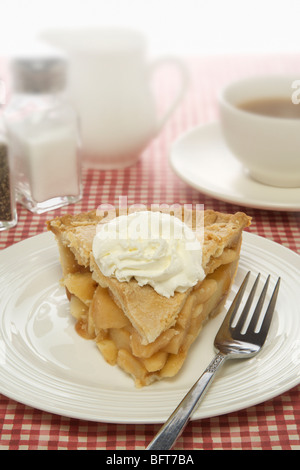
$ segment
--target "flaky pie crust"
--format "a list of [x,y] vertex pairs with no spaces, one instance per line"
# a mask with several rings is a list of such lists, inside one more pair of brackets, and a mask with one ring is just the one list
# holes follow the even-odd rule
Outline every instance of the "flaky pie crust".
[[[140,335],[143,344],[151,343],[161,334],[175,324],[177,316],[183,307],[190,293],[192,288],[183,293],[176,292],[172,298],[166,298],[160,295],[151,287],[147,285],[140,287],[134,279],[128,282],[120,282],[116,279],[107,277],[102,274],[96,263],[92,253],[92,245],[97,225],[104,218],[97,215],[96,210],[76,215],[66,215],[48,221],[48,229],[54,233],[61,244],[69,249],[74,257],[74,272],[78,271],[78,264],[92,271],[94,280],[102,287],[108,288],[116,304],[121,308]],[[242,230],[250,225],[251,219],[246,214],[239,212],[232,214],[225,214],[211,210],[206,210],[202,213],[204,225],[203,256],[202,263],[206,275],[215,271],[224,261],[224,257],[231,255],[231,251],[236,249],[240,242]]]

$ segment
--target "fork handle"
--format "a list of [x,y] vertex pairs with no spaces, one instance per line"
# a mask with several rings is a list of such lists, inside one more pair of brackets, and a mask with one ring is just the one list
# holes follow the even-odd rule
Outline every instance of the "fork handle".
[[147,447],[146,450],[170,450],[181,433],[187,424],[192,413],[204,395],[212,381],[217,371],[223,364],[227,356],[219,352],[211,362],[199,378],[174,411],[166,422],[161,428],[154,438]]

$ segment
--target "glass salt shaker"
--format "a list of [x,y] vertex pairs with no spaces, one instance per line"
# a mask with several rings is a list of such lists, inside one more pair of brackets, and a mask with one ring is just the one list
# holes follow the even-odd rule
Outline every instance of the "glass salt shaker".
[[66,97],[67,63],[64,56],[63,55],[28,56],[14,59],[12,65],[13,91],[11,101],[5,111],[5,119],[9,141],[9,147],[14,167],[16,195],[18,201],[30,211],[39,214],[79,201],[82,196],[80,152],[77,115]]
[[0,124],[0,231],[8,229],[15,226],[17,223],[17,215],[15,199],[14,183],[13,174],[9,157],[7,138],[4,131],[4,130]]

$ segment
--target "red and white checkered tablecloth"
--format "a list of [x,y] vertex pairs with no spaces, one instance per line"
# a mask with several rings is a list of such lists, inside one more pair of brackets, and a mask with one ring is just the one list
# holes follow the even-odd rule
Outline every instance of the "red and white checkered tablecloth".
[[[118,204],[119,196],[127,196],[128,204],[139,203],[149,204],[154,203],[203,203],[205,207],[226,212],[245,210],[253,219],[250,231],[287,247],[300,254],[300,213],[250,209],[216,200],[189,187],[174,174],[168,163],[168,154],[171,143],[187,129],[218,119],[217,94],[221,87],[229,81],[248,74],[269,72],[298,73],[300,79],[300,56],[293,55],[275,56],[239,56],[201,57],[187,60],[191,77],[189,90],[183,102],[159,136],[148,146],[135,166],[123,170],[105,171],[87,169],[83,170],[84,195],[82,201],[75,205],[40,216],[34,215],[18,206],[19,221],[15,228],[5,232],[0,232],[0,250],[24,239],[46,231],[45,221],[54,216],[69,212],[74,213],[93,209],[101,203]],[[18,403],[11,399],[0,395],[0,449],[79,450],[142,450],[159,429],[159,425],[108,424],[103,422],[92,422],[55,415]],[[273,399],[255,406],[225,415],[190,422],[174,447],[178,450],[207,450],[211,449],[256,450],[300,450],[300,385]],[[158,92],[159,101],[162,107],[167,103],[176,85],[167,73],[160,77]]]

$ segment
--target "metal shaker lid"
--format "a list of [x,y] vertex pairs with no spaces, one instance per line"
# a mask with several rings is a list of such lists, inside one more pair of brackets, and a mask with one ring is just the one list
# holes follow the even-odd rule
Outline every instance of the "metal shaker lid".
[[61,91],[66,87],[67,81],[67,61],[65,56],[59,52],[46,49],[37,50],[20,53],[12,59],[11,64],[13,86],[14,92],[29,93],[53,93]]

